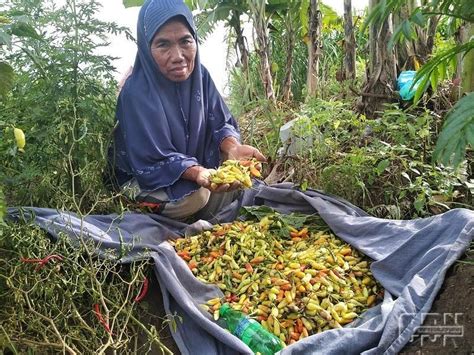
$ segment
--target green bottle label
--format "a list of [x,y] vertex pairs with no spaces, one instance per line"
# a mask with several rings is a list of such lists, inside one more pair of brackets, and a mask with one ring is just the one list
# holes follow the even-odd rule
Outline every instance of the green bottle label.
[[249,319],[245,318],[242,318],[238,324],[234,332],[234,336],[235,335],[240,338],[241,338],[244,332],[252,323]]

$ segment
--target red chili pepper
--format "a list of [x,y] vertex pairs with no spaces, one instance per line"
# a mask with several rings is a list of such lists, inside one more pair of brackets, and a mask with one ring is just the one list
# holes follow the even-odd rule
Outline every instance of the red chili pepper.
[[138,294],[134,300],[134,302],[139,302],[146,296],[148,289],[149,285],[149,281],[147,277],[145,277],[143,283],[140,293]]
[[41,268],[42,267],[49,262],[49,261],[53,259],[61,261],[63,260],[63,257],[59,255],[50,255],[46,257],[45,257],[38,266],[37,268]]
[[20,258],[21,263],[22,262],[29,263],[38,263],[42,262],[43,259],[39,259],[27,258],[22,258],[24,257]]
[[[226,302],[234,302],[238,301],[239,299],[239,297],[232,293],[226,296],[225,297]],[[236,299],[237,297],[237,300]]]
[[21,258],[20,260],[21,262],[30,263],[36,263],[38,264],[35,270],[39,270],[41,268],[46,264],[52,259],[59,260],[59,261],[63,260],[63,257],[61,255],[57,255],[53,254],[54,255],[50,255],[42,259],[25,258]]
[[100,307],[98,303],[97,303],[93,305],[94,311],[99,321],[103,326],[108,333],[111,334],[112,334],[111,330],[108,324],[105,320],[100,310]]

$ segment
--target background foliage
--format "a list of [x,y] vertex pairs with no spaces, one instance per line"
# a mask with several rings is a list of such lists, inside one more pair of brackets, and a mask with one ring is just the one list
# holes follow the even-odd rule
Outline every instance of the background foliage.
[[[3,56],[15,70],[15,87],[1,99],[0,119],[4,128],[0,150],[5,152],[0,178],[4,186],[7,199],[18,205],[29,205],[55,207],[85,212],[93,207],[100,208],[107,193],[102,181],[105,168],[106,154],[114,122],[114,107],[117,89],[110,57],[96,54],[98,49],[107,45],[107,35],[119,33],[130,35],[124,28],[94,19],[99,4],[94,1],[70,1],[58,8],[53,1],[13,1],[11,12],[28,16],[37,36],[15,37],[11,44],[11,49]],[[22,128],[28,138],[25,153],[21,155],[12,144],[12,126]]]

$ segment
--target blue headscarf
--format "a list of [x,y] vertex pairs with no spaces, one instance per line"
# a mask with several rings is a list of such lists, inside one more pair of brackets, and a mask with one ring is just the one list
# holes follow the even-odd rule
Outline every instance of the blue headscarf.
[[198,49],[196,54],[194,70],[188,79],[182,82],[173,82],[162,75],[151,54],[150,44],[158,29],[170,19],[176,16],[184,17],[197,43],[196,32],[191,12],[181,0],[147,0],[141,9],[138,20],[137,41],[138,50],[132,74],[125,82],[118,99],[116,115],[119,124],[114,134],[115,146],[114,164],[120,184],[135,176],[142,190],[149,191],[165,188],[170,200],[177,200],[200,188],[196,183],[180,178],[184,171],[191,166],[200,165],[209,168],[215,168],[219,165],[220,157],[219,147],[222,140],[230,135],[239,139],[237,125],[214,84],[208,72],[200,63]]

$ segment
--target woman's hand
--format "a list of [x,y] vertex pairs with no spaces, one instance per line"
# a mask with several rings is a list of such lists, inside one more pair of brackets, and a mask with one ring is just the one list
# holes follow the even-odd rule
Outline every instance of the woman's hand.
[[261,162],[265,162],[266,160],[265,156],[256,148],[249,145],[243,145],[238,142],[236,138],[232,137],[226,137],[222,142],[220,148],[224,156],[224,160],[232,159],[235,160],[246,160],[254,158]]
[[216,187],[211,186],[210,175],[216,170],[212,169],[207,169],[201,166],[196,166],[189,167],[183,174],[183,178],[196,182],[200,186],[204,187],[208,189],[212,192],[226,192],[235,190],[241,188],[242,184],[238,181],[231,184],[220,184]]

